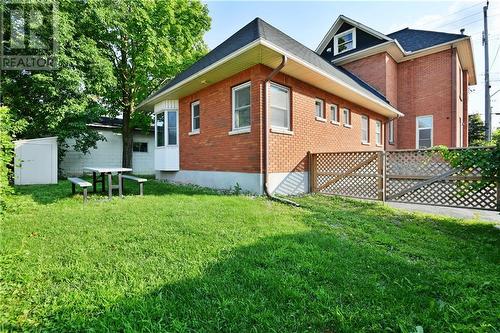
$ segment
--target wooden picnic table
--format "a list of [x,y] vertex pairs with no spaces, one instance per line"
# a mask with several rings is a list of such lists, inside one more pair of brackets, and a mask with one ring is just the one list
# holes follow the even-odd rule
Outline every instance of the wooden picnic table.
[[[102,183],[102,192],[105,192],[105,176],[108,175],[108,196],[110,200],[112,196],[112,190],[118,188],[120,197],[122,196],[122,181],[121,174],[125,172],[131,172],[132,170],[131,168],[115,167],[84,167],[83,170],[92,172],[93,176],[93,182],[92,180],[94,194],[97,190],[97,183]],[[118,174],[118,185],[113,185],[112,180],[112,174]],[[98,172],[100,175],[100,181],[97,176]]]

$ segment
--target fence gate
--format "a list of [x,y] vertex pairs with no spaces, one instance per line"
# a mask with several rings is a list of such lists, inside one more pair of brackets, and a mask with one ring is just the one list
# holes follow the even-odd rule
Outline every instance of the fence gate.
[[412,203],[495,210],[500,210],[500,191],[499,184],[491,184],[479,190],[471,190],[469,185],[481,180],[481,170],[477,168],[470,170],[460,170],[454,169],[441,157],[440,153],[427,150],[399,150],[382,152],[358,152],[318,153],[310,154],[310,167],[311,191],[322,193],[361,198]]

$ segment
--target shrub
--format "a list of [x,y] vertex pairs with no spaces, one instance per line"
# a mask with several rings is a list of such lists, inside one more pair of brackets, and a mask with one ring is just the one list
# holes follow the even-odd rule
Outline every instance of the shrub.
[[0,215],[5,211],[6,202],[6,198],[12,191],[10,184],[12,174],[14,155],[14,146],[13,139],[17,133],[25,127],[25,121],[13,121],[9,109],[6,107],[0,107]]

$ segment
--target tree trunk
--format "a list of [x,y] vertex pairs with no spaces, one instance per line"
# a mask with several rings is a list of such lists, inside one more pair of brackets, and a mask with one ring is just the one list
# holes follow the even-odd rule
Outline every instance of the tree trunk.
[[122,149],[122,167],[128,168],[132,168],[133,141],[133,128],[131,127],[130,120],[133,109],[132,103],[131,102],[124,106],[123,114],[122,137],[123,148]]

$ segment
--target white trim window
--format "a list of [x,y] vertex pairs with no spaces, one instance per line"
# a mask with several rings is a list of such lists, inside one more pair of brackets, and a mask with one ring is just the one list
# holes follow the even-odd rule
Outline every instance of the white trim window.
[[177,129],[178,125],[177,118],[177,111],[175,110],[170,111],[170,110],[166,112],[167,114],[167,141],[169,146],[176,146],[178,140],[177,135],[178,137]]
[[346,108],[343,108],[343,120],[344,126],[349,127],[351,127],[351,116],[350,109]]
[[416,149],[422,149],[431,148],[433,145],[433,115],[429,115],[425,116],[416,117]]
[[325,112],[324,106],[324,102],[322,99],[316,98],[315,103],[315,114],[316,118],[325,119],[325,117],[324,110]]
[[339,123],[339,114],[338,105],[334,104],[333,103],[330,107],[331,115],[331,122],[337,124]]
[[375,123],[375,141],[376,145],[382,145],[382,122],[378,120],[376,120]]
[[199,100],[191,103],[191,134],[201,133],[200,132],[200,104]]
[[251,82],[247,82],[232,88],[232,130],[239,130],[250,129],[251,123]]
[[394,120],[390,120],[388,126],[388,140],[389,144],[394,144]]
[[368,116],[364,115],[362,115],[361,118],[361,142],[365,144],[369,143],[369,120]]
[[356,48],[356,28],[352,28],[350,29],[345,31],[334,36],[334,55],[337,55],[348,51]]
[[290,130],[290,90],[289,88],[272,82],[270,85],[270,96],[269,105],[271,116],[270,122],[272,128]]

